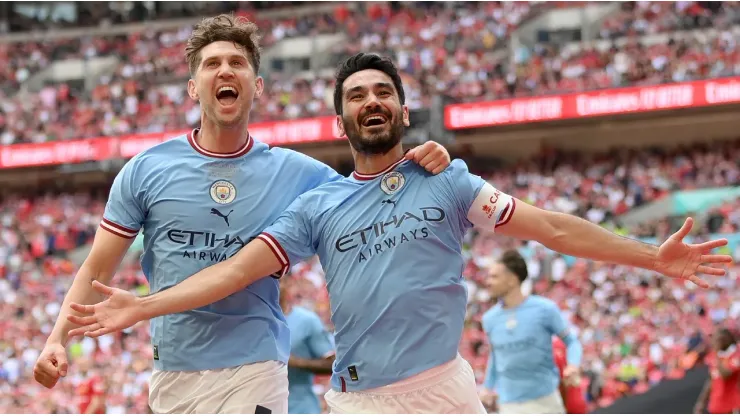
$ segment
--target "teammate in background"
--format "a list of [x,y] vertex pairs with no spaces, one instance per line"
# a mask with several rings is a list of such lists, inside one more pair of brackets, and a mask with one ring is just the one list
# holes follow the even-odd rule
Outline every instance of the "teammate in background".
[[491,350],[484,386],[492,395],[495,388],[500,412],[521,414],[536,413],[565,413],[564,405],[558,390],[560,375],[555,364],[551,337],[556,336],[562,339],[566,346],[567,365],[563,372],[565,379],[576,377],[581,360],[582,348],[576,336],[572,334],[557,305],[548,299],[535,295],[524,296],[521,286],[528,276],[527,263],[518,252],[511,250],[504,253],[499,261],[491,266],[488,283],[491,296],[501,301],[483,315],[482,322]]
[[740,412],[740,351],[735,338],[730,330],[723,328],[713,334],[712,341],[712,350],[706,358],[710,373],[710,377],[698,399],[694,409],[695,413],[704,413],[705,409],[712,414],[730,414]]
[[[94,287],[109,298],[95,305],[72,305],[86,317],[69,316],[70,320],[82,326],[69,334],[97,336],[127,327],[140,320],[199,307],[231,295],[268,274],[289,269],[291,265],[317,253],[324,268],[336,332],[337,357],[333,367],[332,388],[325,397],[333,413],[484,413],[471,366],[457,354],[466,312],[466,289],[461,275],[465,262],[461,253],[464,236],[473,225],[516,238],[535,241],[564,254],[647,268],[675,278],[687,279],[706,286],[695,273],[722,275],[726,272],[705,263],[728,263],[732,257],[708,254],[712,249],[728,244],[726,239],[688,246],[681,241],[691,228],[692,220],[660,247],[620,237],[575,216],[541,210],[504,194],[479,177],[469,173],[464,162],[457,160],[436,177],[403,160],[401,138],[409,121],[401,79],[391,60],[362,52],[343,62],[337,72],[334,96],[338,128],[348,136],[356,167],[351,177],[322,186],[301,196],[277,221],[234,256],[152,296],[139,298],[128,292],[96,283]],[[549,363],[553,379],[558,379],[550,354]]]
[[81,358],[78,363],[78,367],[83,378],[75,388],[75,393],[77,397],[78,410],[80,414],[106,414],[106,385],[105,381],[101,375],[94,372],[91,361],[87,358]]
[[[342,179],[333,169],[296,151],[271,147],[252,138],[247,130],[252,102],[263,93],[263,79],[259,77],[260,51],[256,25],[244,19],[223,15],[205,19],[194,28],[185,51],[191,75],[187,94],[201,106],[200,128],[153,147],[132,158],[115,178],[101,223],[88,256],[78,272],[62,306],[59,316],[33,371],[36,381],[50,389],[68,372],[66,345],[69,331],[75,327],[67,318],[72,314],[69,304],[91,304],[101,300],[90,281],[109,282],[134,238],[143,228],[144,248],[141,264],[153,294],[162,291],[204,268],[227,259],[276,220],[298,196],[322,184]],[[289,331],[279,304],[277,279],[256,279],[226,299],[203,304],[197,309],[152,319],[150,323],[154,365],[150,386],[150,406],[155,413],[245,413],[264,412],[285,413],[288,409],[288,371],[286,366],[290,349]],[[428,143],[405,154],[436,174],[447,166],[450,156],[436,143]]]
[[567,414],[584,414],[588,413],[585,397],[585,393],[581,384],[580,374],[576,372],[569,378],[564,377],[564,373],[567,366],[567,347],[563,341],[555,335],[552,339],[554,361],[559,373],[559,391]]
[[313,390],[314,374],[326,375],[331,374],[335,355],[335,350],[332,337],[326,330],[318,315],[312,311],[299,306],[293,306],[295,291],[295,287],[289,277],[281,280],[280,291],[280,305],[285,315],[291,335],[291,352],[288,364],[289,396],[289,414],[321,414],[321,407],[318,399]]

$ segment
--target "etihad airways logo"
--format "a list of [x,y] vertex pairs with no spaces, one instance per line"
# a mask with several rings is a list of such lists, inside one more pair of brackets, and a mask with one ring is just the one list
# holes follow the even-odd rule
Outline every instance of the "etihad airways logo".
[[[341,236],[335,242],[335,249],[342,254],[359,248],[358,262],[362,262],[373,256],[378,255],[399,245],[409,242],[428,238],[431,234],[427,226],[430,223],[442,223],[446,217],[445,211],[437,207],[424,207],[416,210],[394,215],[386,221],[379,221]],[[403,226],[404,230],[398,230]]]

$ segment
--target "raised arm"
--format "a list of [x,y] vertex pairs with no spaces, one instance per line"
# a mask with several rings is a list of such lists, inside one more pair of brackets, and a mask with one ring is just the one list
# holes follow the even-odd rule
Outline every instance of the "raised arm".
[[554,251],[573,256],[599,261],[638,267],[658,272],[669,277],[689,280],[702,287],[710,287],[707,282],[699,278],[698,274],[721,276],[725,275],[725,270],[717,266],[732,262],[731,256],[710,254],[712,250],[727,245],[727,239],[714,240],[699,244],[687,244],[682,241],[689,233],[693,225],[693,219],[688,217],[681,229],[660,246],[656,246],[614,234],[595,224],[572,215],[543,210],[510,197],[511,201],[511,218],[507,223],[497,227],[496,231],[502,234],[524,240],[536,240]]

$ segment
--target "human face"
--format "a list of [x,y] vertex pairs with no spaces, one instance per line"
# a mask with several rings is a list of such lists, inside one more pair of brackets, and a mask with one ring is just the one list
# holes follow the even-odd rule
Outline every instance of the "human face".
[[232,42],[224,41],[217,41],[206,46],[200,52],[201,62],[193,79],[188,81],[188,92],[191,98],[200,102],[201,110],[207,119],[222,127],[229,127],[237,125],[247,120],[254,97],[260,97],[263,90],[263,81],[261,77],[257,77],[247,56],[245,48]]
[[357,72],[348,77],[343,84],[342,107],[342,115],[337,117],[337,121],[340,133],[345,134],[354,150],[363,154],[385,154],[399,144],[403,136],[404,128],[409,126],[408,110],[407,106],[401,104],[396,90],[390,77],[386,74],[378,70],[370,69]]
[[489,270],[487,282],[490,294],[493,298],[500,298],[506,295],[511,291],[517,288],[519,282],[517,277],[512,273],[501,263],[494,263]]

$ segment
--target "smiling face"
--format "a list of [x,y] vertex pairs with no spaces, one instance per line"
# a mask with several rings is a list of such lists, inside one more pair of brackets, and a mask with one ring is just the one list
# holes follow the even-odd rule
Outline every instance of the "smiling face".
[[346,135],[353,149],[359,153],[366,154],[385,154],[396,146],[402,139],[405,127],[409,126],[408,110],[407,106],[401,104],[398,94],[390,77],[382,71],[373,69],[367,69],[352,74],[344,82],[342,88],[342,115],[336,117],[340,132]]
[[263,89],[263,79],[257,76],[250,62],[245,48],[233,42],[225,41],[216,41],[205,46],[200,52],[201,61],[194,76],[188,83],[188,92],[191,98],[200,102],[202,112],[207,119],[219,126],[226,127],[235,126],[247,120],[254,97],[261,96]]

